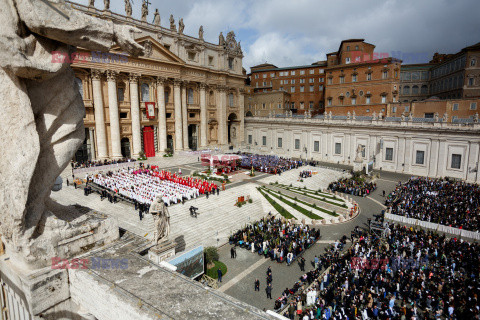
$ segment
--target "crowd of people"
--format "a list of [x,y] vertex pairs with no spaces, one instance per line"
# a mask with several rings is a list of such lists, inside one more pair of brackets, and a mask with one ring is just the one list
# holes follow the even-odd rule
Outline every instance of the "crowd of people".
[[430,231],[418,230],[392,223],[388,228],[386,238],[382,239],[373,234],[360,231],[351,247],[342,255],[329,253],[319,258],[314,269],[304,274],[292,289],[286,289],[276,303],[276,309],[286,309],[286,316],[293,320],[296,316],[302,319],[480,319],[480,304],[478,294],[480,290],[479,274],[480,266],[480,246],[476,243],[471,243],[454,238],[448,238]]
[[281,173],[289,170],[298,168],[304,164],[301,160],[293,160],[289,158],[285,158],[274,155],[268,155],[246,154],[240,154],[241,158],[240,167],[248,169],[254,168],[257,171],[273,174],[281,174]]
[[108,189],[129,199],[144,208],[143,204],[151,204],[159,194],[167,206],[197,197],[201,194],[215,192],[218,187],[215,183],[210,183],[205,180],[188,177],[183,177],[165,170],[160,170],[155,166],[137,169],[122,169],[115,171],[110,171],[105,174],[99,173],[89,177],[94,183],[104,188]]
[[230,244],[236,245],[275,261],[281,263],[286,261],[289,265],[298,257],[302,255],[304,251],[313,245],[320,236],[320,230],[306,225],[295,225],[290,222],[280,218],[276,218],[272,215],[271,215],[251,224],[233,234],[229,239]]
[[94,160],[88,161],[75,162],[73,161],[72,160],[71,165],[73,169],[95,167],[108,165],[125,163],[129,162],[133,162],[137,161],[135,159],[127,158],[121,158],[123,159],[110,160],[104,159],[106,160],[102,160],[92,161]]
[[409,179],[406,183],[399,183],[394,192],[389,195],[386,200],[386,205],[391,209],[391,213],[407,217],[467,230],[472,231],[480,231],[480,186],[476,184],[471,184],[461,181],[450,181],[447,179],[438,179],[422,177],[414,177]]
[[360,180],[349,178],[342,178],[337,181],[329,184],[329,190],[336,191],[357,196],[368,196],[371,192],[375,190],[377,186],[375,182],[368,182]]
[[312,177],[312,170],[304,170],[300,172],[299,177],[303,179],[305,178]]

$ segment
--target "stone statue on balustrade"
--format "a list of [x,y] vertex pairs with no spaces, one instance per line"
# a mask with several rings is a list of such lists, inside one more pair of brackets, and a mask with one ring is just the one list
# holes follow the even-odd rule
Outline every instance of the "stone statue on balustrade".
[[158,9],[156,9],[154,15],[154,19],[153,21],[154,25],[159,26],[161,25],[161,19]]
[[104,0],[104,10],[106,11],[110,9],[110,0]]
[[413,121],[413,114],[411,113],[409,113],[408,117],[408,121],[411,122]]
[[141,12],[141,20],[143,21],[147,21],[147,17],[149,12],[148,9],[148,2],[145,0],[143,0]]
[[448,122],[448,113],[445,112],[442,118],[442,122]]
[[475,113],[473,120],[474,123],[478,123],[479,121],[479,117],[478,113]]
[[135,57],[142,52],[142,47],[135,42],[134,36],[139,30],[131,26],[117,24],[90,16],[76,10],[61,0],[57,0],[54,7],[49,1],[11,0],[4,4],[0,13],[3,28],[0,37],[0,95],[2,116],[0,120],[0,179],[2,183],[0,189],[0,231],[6,248],[15,259],[31,267],[47,265],[52,257],[66,255],[59,248],[65,238],[71,238],[82,232],[80,227],[72,226],[72,211],[66,212],[63,207],[49,198],[56,179],[66,167],[84,140],[85,132],[83,124],[85,109],[74,74],[68,59],[56,60],[60,52],[63,57],[70,57],[78,46],[88,50],[108,52],[112,46],[117,45]]
[[153,216],[154,220],[155,230],[155,234],[154,243],[157,244],[161,240],[167,240],[170,233],[170,216],[167,208],[161,196],[157,195],[154,200],[150,207],[149,213]]
[[183,19],[182,17],[179,21],[179,33],[182,34],[183,34],[185,26],[183,20]]
[[170,24],[170,28],[172,31],[176,31],[176,27],[175,22],[173,15],[174,14],[171,14],[169,20]]
[[219,39],[219,44],[220,46],[224,46],[225,44],[225,39],[222,32],[220,32]]
[[125,9],[126,15],[127,17],[131,17],[132,15],[132,7],[130,1],[131,0],[125,0]]
[[94,7],[95,0],[89,0],[89,5],[87,6],[91,7]]
[[437,111],[434,115],[434,120],[435,122],[439,122],[439,115]]
[[351,118],[351,114],[349,110],[347,113],[347,120],[350,120]]
[[203,25],[201,25],[199,29],[199,38],[200,40],[204,40],[204,34]]

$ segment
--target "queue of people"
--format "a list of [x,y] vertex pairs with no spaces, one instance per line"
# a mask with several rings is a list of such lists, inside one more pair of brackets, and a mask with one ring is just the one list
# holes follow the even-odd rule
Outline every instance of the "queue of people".
[[71,163],[72,169],[85,168],[96,167],[115,164],[125,163],[129,162],[133,162],[137,161],[135,159],[127,158],[120,158],[122,159],[108,160],[107,159],[94,161],[95,160],[76,162],[72,161]]

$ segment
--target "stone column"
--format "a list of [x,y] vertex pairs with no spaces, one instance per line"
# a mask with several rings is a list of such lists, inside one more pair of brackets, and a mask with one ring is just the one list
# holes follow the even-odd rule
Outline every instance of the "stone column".
[[117,159],[122,157],[121,151],[120,134],[119,114],[118,105],[117,93],[116,78],[118,74],[117,72],[112,70],[107,70],[108,94],[109,104],[110,126],[110,136],[111,140],[112,152],[111,157]]
[[101,72],[98,70],[92,69],[91,75],[93,92],[94,111],[95,119],[96,143],[98,150],[98,158],[102,160],[108,158],[108,153],[106,137],[105,121],[103,101],[102,93],[101,78]]
[[157,83],[156,81],[157,89],[157,93],[158,115],[158,130],[159,152],[163,154],[167,146],[167,133],[166,116],[165,95],[164,97],[165,91],[164,85],[166,79],[162,77],[157,77]]
[[96,160],[95,144],[94,133],[94,129],[91,127],[88,128],[89,132],[90,147],[91,159],[92,160]]
[[174,93],[175,125],[175,150],[183,150],[183,146],[182,125],[182,118],[181,95],[181,81],[179,80],[175,80],[174,83]]
[[142,144],[141,140],[140,107],[139,100],[138,81],[139,75],[131,73],[129,77],[130,92],[131,112],[131,122],[132,132],[132,144],[133,158],[138,158],[142,150],[141,148]]
[[206,86],[203,82],[200,85],[200,148],[202,148],[206,147],[208,143],[207,138],[207,115],[206,94]]
[[245,90],[241,87],[238,91],[238,99],[239,107],[240,125],[237,135],[237,140],[239,144],[240,145],[244,145],[243,144],[245,140],[244,133],[244,126],[245,128],[244,121],[245,114],[244,107],[244,96]]
[[182,91],[181,95],[182,95],[181,99],[182,109],[182,118],[183,138],[183,148],[186,150],[190,149],[189,148],[188,133],[188,121],[187,100],[187,86],[188,82],[184,80],[182,87]]
[[218,86],[217,89],[218,94],[217,105],[217,111],[218,133],[218,145],[223,146],[227,144],[226,137],[227,139],[226,133],[227,135],[226,120],[226,88],[222,86]]

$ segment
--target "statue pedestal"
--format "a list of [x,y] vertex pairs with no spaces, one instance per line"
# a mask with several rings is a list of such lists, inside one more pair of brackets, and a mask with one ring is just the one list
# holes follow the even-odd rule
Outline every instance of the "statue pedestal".
[[166,240],[160,240],[158,244],[155,246],[149,249],[148,254],[148,259],[158,264],[161,262],[166,260],[175,256],[175,250],[176,244],[174,241],[165,239]]
[[[86,213],[68,222],[71,227],[58,230],[46,230],[30,248],[32,252],[31,257],[36,257],[36,262],[28,263],[21,254],[6,246],[6,253],[0,257],[0,282],[5,293],[4,299],[8,300],[10,316],[14,312],[24,315],[28,315],[36,319],[39,314],[43,314],[43,319],[56,319],[68,314],[78,312],[77,306],[70,298],[69,270],[89,267],[90,259],[76,258],[91,250],[100,248],[117,240],[119,236],[118,226],[116,220],[112,218],[104,218],[97,214]],[[69,315],[61,318],[71,318]]]
[[353,171],[362,171],[363,169],[363,162],[359,162],[355,161],[353,163]]

